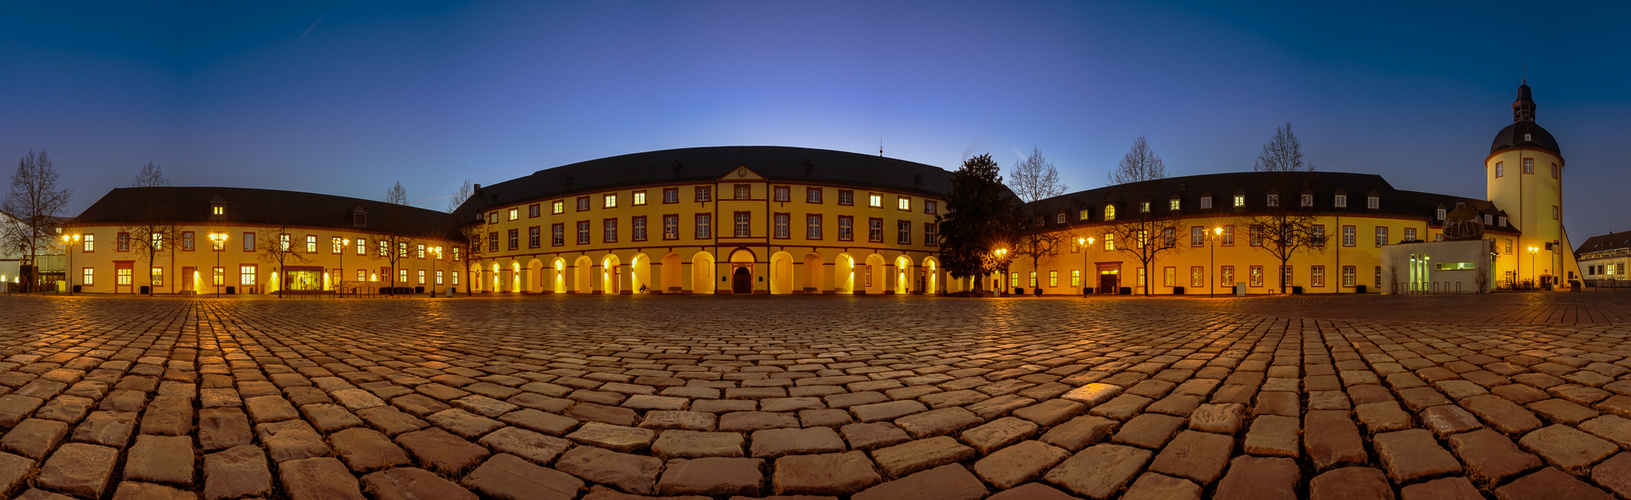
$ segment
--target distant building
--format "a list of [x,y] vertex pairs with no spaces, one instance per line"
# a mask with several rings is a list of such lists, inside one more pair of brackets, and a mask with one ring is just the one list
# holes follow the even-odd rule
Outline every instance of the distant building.
[[[64,256],[61,243],[56,237],[57,231],[52,231],[51,236],[41,241],[36,251],[36,280],[42,286],[49,287],[51,283],[61,279],[65,271]],[[0,292],[20,290],[23,279],[22,267],[27,263],[28,253],[26,248],[21,245],[0,245]],[[0,224],[22,226],[21,222],[8,213],[0,211]]]
[[[210,293],[229,290],[236,293],[310,292],[383,287],[422,287],[426,291],[464,288],[464,259],[457,247],[462,240],[447,213],[376,201],[310,193],[259,189],[211,187],[143,187],[114,189],[66,225],[63,233],[70,238],[71,282],[83,292],[138,293],[145,286],[157,293]],[[155,252],[151,259],[142,238],[151,238]],[[274,256],[285,253],[281,266]],[[218,245],[211,235],[222,238]]]
[[1623,231],[1588,238],[1574,253],[1583,271],[1588,285],[1595,286],[1631,286],[1627,273],[1627,264],[1631,259],[1631,231]]

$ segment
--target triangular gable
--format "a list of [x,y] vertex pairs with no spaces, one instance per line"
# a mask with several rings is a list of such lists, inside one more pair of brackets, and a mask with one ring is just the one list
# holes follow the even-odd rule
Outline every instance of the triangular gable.
[[767,178],[744,165],[740,165],[730,171],[718,180],[722,181],[759,181],[766,180]]

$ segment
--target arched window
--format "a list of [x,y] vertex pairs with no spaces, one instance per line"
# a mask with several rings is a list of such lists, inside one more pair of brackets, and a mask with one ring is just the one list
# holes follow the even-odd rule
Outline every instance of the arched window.
[[1104,210],[1104,221],[1111,221],[1115,220],[1116,211],[1114,205],[1107,205]]

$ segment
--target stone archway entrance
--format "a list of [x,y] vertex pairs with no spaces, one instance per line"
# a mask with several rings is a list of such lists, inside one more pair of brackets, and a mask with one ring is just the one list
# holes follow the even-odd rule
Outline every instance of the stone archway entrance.
[[732,291],[736,294],[749,294],[753,293],[753,288],[752,273],[750,268],[745,266],[739,266],[734,269],[732,277]]

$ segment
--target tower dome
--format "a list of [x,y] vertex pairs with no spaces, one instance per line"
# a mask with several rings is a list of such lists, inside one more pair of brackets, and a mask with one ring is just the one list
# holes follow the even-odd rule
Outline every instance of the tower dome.
[[1525,82],[1518,87],[1517,97],[1513,104],[1514,122],[1501,130],[1495,137],[1490,152],[1493,154],[1505,149],[1524,147],[1543,149],[1561,155],[1560,147],[1551,134],[1535,122],[1535,110],[1536,106],[1531,97],[1531,90]]

